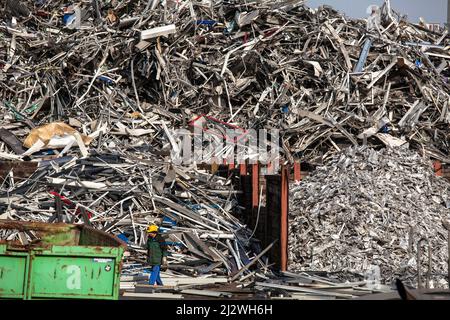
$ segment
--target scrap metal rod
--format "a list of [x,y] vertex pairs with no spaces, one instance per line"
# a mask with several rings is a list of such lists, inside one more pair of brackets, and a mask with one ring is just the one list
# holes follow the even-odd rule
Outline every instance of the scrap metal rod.
[[428,248],[428,268],[426,278],[426,287],[428,290],[431,276],[431,246],[428,238],[423,238],[421,239],[420,239],[417,245],[417,262],[418,282],[418,289],[422,289],[422,279],[420,263],[421,253],[421,246],[422,242],[427,242]]
[[246,270],[247,270],[254,264],[268,251],[272,248],[272,246],[279,240],[276,240],[273,242],[268,246],[260,253],[255,257],[254,256],[253,260],[246,265],[237,272],[230,280],[230,281],[234,281]]

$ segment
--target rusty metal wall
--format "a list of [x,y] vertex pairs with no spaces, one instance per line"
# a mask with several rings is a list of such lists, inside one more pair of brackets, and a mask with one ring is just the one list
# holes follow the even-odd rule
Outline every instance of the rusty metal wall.
[[264,240],[264,247],[270,244],[276,239],[278,240],[269,252],[269,258],[271,262],[275,263],[278,270],[281,266],[281,256],[280,252],[281,248],[280,244],[281,220],[281,200],[282,202],[281,193],[281,175],[273,175],[269,176],[266,176],[267,197],[266,202],[267,217],[266,221],[267,231],[266,236]]
[[238,198],[240,206],[245,207],[241,219],[252,231],[256,228],[254,237],[261,241],[262,248],[266,247],[276,240],[276,242],[268,254],[269,261],[274,264],[274,269],[279,270],[286,270],[287,266],[287,223],[288,201],[288,169],[284,168],[281,175],[267,175],[260,181],[265,182],[265,186],[256,186],[259,188],[263,187],[265,194],[265,206],[261,206],[259,212],[254,198],[255,194],[254,192],[255,180],[253,175],[240,175],[239,178],[234,180],[241,193]]

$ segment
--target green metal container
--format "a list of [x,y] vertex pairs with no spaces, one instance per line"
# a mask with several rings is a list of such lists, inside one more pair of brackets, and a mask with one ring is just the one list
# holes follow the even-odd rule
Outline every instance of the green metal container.
[[14,229],[26,233],[31,232],[39,238],[26,245],[15,242],[0,241],[0,298],[33,299],[67,298],[74,299],[106,299],[113,300],[118,299],[120,283],[121,262],[125,247],[122,241],[111,235],[84,225],[75,225],[58,223],[52,224],[33,222],[22,222],[6,220],[0,220],[0,229]]

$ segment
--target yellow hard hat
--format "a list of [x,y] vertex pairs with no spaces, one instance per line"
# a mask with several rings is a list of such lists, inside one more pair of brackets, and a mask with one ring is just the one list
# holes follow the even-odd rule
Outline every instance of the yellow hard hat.
[[159,230],[158,226],[154,225],[150,225],[149,227],[148,225],[147,232],[147,233],[158,232],[158,228]]

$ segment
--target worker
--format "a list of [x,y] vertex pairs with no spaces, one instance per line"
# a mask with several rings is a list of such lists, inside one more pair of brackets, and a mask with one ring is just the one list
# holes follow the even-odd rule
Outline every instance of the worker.
[[165,241],[159,233],[159,228],[155,225],[151,225],[147,227],[148,238],[147,242],[148,258],[148,264],[152,267],[149,282],[150,285],[154,285],[155,283],[162,286],[163,284],[160,276],[161,266],[167,267],[167,247]]

